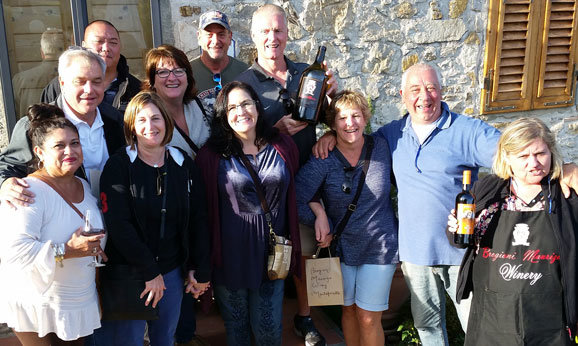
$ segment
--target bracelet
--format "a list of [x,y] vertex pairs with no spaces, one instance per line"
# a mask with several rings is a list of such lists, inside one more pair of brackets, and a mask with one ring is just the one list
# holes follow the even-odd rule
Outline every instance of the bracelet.
[[55,258],[56,262],[60,265],[61,269],[63,266],[63,262],[65,254],[65,243],[54,243],[51,245],[55,253]]

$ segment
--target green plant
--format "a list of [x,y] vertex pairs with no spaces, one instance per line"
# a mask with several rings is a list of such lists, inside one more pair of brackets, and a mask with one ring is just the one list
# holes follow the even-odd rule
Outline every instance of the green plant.
[[400,341],[399,345],[422,345],[417,331],[413,325],[413,320],[407,320],[400,324],[397,330],[401,335],[400,337]]

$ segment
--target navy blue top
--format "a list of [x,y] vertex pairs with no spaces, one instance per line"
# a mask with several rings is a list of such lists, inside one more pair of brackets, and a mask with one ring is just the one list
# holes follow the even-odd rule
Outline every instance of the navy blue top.
[[[253,289],[259,288],[263,280],[268,280],[266,274],[266,263],[268,252],[269,230],[252,178],[240,159],[235,156],[228,159],[221,159],[219,163],[218,176],[218,186],[223,260],[223,266],[214,270],[214,283],[218,285],[224,285],[229,289],[249,288]],[[277,235],[286,235],[287,231],[286,212],[286,199],[290,174],[284,161],[273,146],[269,144],[257,154],[256,159],[251,155],[246,155],[261,180],[267,202],[271,210],[274,230]]]
[[[338,245],[338,251],[341,261],[348,265],[377,264],[389,264],[398,262],[397,222],[391,205],[390,192],[391,157],[387,142],[381,138],[375,138],[375,143],[365,182],[355,210],[341,235]],[[314,225],[315,217],[308,205],[319,189],[329,221],[332,233],[345,214],[347,207],[352,201],[355,195],[362,172],[365,153],[365,148],[354,170],[350,185],[352,189],[350,193],[343,192],[341,187],[346,177],[343,164],[336,155],[337,148],[329,154],[328,158],[324,160],[313,157],[301,168],[296,177],[296,185],[298,209],[300,221],[305,224]]]

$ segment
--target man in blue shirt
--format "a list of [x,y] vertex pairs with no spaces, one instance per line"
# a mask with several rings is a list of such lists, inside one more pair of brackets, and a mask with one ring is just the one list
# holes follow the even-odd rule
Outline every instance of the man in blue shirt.
[[[391,122],[380,128],[374,135],[385,138],[388,142],[392,157],[392,167],[398,190],[399,232],[399,254],[405,278],[411,293],[412,315],[423,345],[449,345],[445,320],[445,292],[454,302],[463,330],[466,331],[470,300],[462,300],[459,305],[455,302],[458,271],[465,250],[451,247],[446,235],[447,217],[454,205],[456,195],[461,191],[463,170],[468,169],[472,171],[472,181],[476,180],[479,167],[490,167],[500,134],[498,130],[480,120],[451,112],[447,104],[441,101],[442,97],[440,79],[436,70],[428,64],[416,64],[403,73],[400,95],[408,112],[403,118]],[[327,157],[327,149],[332,149],[335,139],[326,135],[321,139],[313,150],[316,156]],[[565,166],[564,181],[574,189],[578,182],[576,165]]]
[[478,167],[490,167],[500,133],[496,129],[480,120],[453,113],[442,100],[440,80],[435,69],[427,64],[418,64],[411,67],[403,74],[401,96],[409,113],[401,119],[392,122],[379,129],[376,134],[387,139],[392,152],[392,165],[398,188],[399,232],[399,251],[403,271],[411,293],[412,314],[423,345],[448,345],[448,340],[445,321],[445,290],[454,302],[463,330],[466,330],[470,301],[463,301],[459,304],[455,303],[457,277],[464,250],[452,247],[448,241],[445,232],[447,217],[455,202],[455,196],[461,191],[463,170],[471,169],[473,180],[477,179]]

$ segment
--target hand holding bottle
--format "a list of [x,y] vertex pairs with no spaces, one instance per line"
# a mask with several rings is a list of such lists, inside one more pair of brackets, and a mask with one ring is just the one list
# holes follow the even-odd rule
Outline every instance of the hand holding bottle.
[[449,216],[448,214],[448,221],[447,223],[448,227],[448,231],[454,234],[456,233],[458,225],[458,223],[455,212],[455,209],[453,209],[450,212]]
[[332,70],[329,69],[326,61],[323,61],[323,68],[326,72],[325,73],[327,77],[327,86],[326,95],[330,97],[333,97],[336,93],[338,89],[338,83]]

